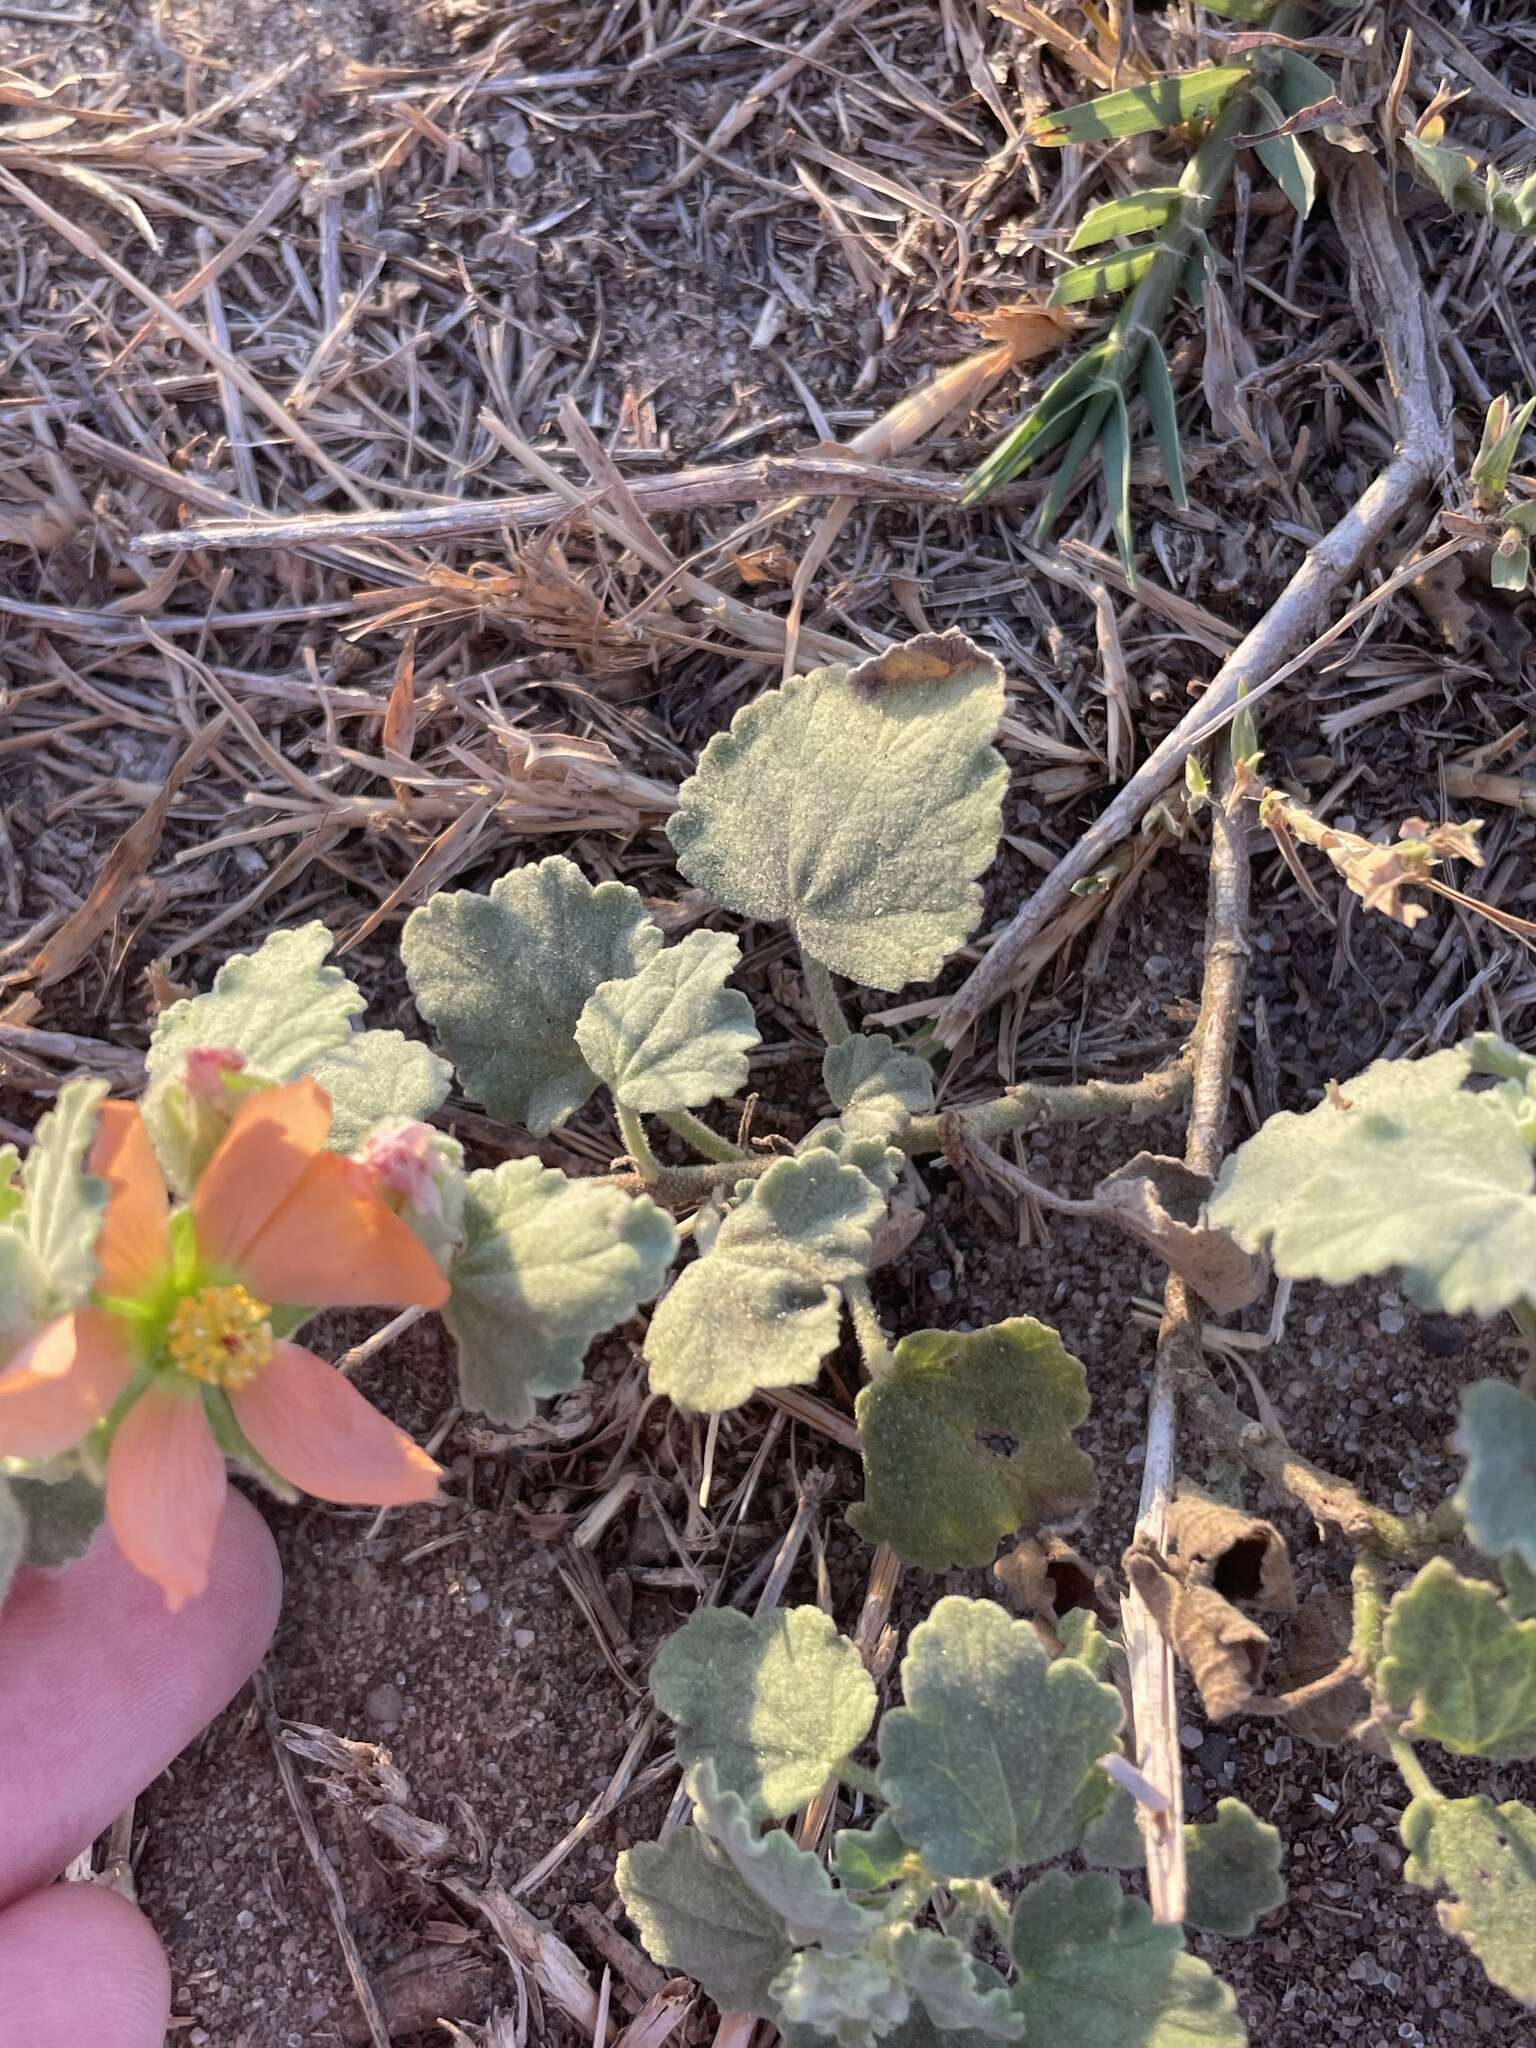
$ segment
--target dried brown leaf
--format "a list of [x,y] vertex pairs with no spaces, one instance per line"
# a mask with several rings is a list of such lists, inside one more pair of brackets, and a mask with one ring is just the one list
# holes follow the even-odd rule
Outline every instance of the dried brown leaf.
[[1214,1499],[1195,1486],[1184,1484],[1167,1512],[1166,1547],[1170,1564],[1191,1586],[1208,1586],[1232,1603],[1275,1612],[1293,1612],[1297,1602],[1286,1541],[1273,1524]]
[[1245,1252],[1228,1233],[1201,1220],[1202,1205],[1210,1193],[1211,1180],[1175,1158],[1143,1152],[1097,1184],[1093,1197],[1103,1216],[1147,1244],[1216,1311],[1225,1313],[1249,1304],[1264,1290],[1265,1262]]
[[1220,1721],[1248,1707],[1262,1682],[1270,1647],[1265,1631],[1209,1586],[1190,1585],[1150,1546],[1132,1548],[1125,1556],[1125,1571],[1180,1662],[1190,1671],[1210,1720]]

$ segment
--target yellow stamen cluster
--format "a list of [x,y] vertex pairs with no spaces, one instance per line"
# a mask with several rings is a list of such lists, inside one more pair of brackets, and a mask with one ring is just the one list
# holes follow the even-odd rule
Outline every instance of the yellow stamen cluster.
[[254,1298],[242,1285],[207,1286],[180,1302],[172,1318],[165,1342],[171,1363],[180,1371],[210,1385],[237,1388],[248,1384],[271,1358],[274,1341],[269,1321],[270,1307]]

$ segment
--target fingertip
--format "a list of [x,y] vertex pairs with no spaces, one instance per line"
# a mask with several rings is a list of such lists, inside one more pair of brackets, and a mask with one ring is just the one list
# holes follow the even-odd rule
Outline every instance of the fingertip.
[[6,1989],[0,2004],[0,2048],[151,2048],[160,2048],[170,2018],[171,1982],[166,1957],[149,1923],[127,1899],[93,1884],[59,1884],[26,1897],[0,1915],[0,1982]]

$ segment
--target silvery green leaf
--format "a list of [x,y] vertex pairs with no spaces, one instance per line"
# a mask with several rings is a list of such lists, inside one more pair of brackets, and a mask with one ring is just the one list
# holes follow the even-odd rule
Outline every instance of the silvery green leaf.
[[1109,1678],[1125,1664],[1124,1646],[1119,1636],[1105,1633],[1091,1609],[1080,1608],[1071,1610],[1059,1620],[1056,1631],[1066,1654],[1081,1662],[1095,1678]]
[[[987,2037],[971,2030],[938,2030],[920,2006],[914,2008],[905,2021],[881,2037],[878,2048],[988,2048]],[[827,2036],[821,2030],[786,2022],[780,2033],[786,2048],[826,2048]]]
[[680,1407],[712,1413],[742,1405],[757,1389],[808,1383],[840,1338],[841,1286],[867,1271],[872,1253],[871,1233],[884,1214],[884,1199],[864,1173],[820,1149],[774,1162],[721,1225],[709,1251],[682,1272],[653,1315],[645,1349],[653,1386]]
[[689,1790],[695,1801],[699,1823],[724,1852],[743,1883],[781,1921],[790,1941],[797,1946],[816,1942],[829,1955],[848,1955],[862,1947],[879,1924],[878,1916],[840,1892],[818,1857],[801,1847],[780,1827],[760,1835],[745,1801],[719,1787],[712,1762],[704,1760],[690,1774]]
[[1282,1842],[1277,1828],[1260,1820],[1242,1801],[1229,1797],[1218,1800],[1216,1821],[1184,1825],[1188,1879],[1185,1924],[1203,1931],[1234,1937],[1251,1935],[1260,1919],[1283,1905],[1287,1894],[1282,1871]]
[[534,1400],[569,1390],[579,1382],[585,1351],[594,1337],[628,1318],[659,1291],[676,1249],[675,1224],[646,1197],[568,1177],[534,1159],[519,1159],[471,1175],[465,1184],[464,1243],[450,1270],[451,1293],[443,1317],[460,1348],[460,1376],[465,1404],[505,1422],[520,1424],[532,1418]]
[[0,1226],[9,1222],[19,1207],[22,1199],[18,1178],[20,1163],[20,1154],[15,1143],[0,1144]]
[[1288,1278],[1317,1278],[1335,1286],[1398,1267],[1410,1298],[1424,1308],[1489,1315],[1536,1290],[1536,1165],[1502,1089],[1474,1095],[1461,1085],[1472,1070],[1471,1051],[1464,1045],[1417,1060],[1381,1060],[1306,1115],[1281,1112],[1227,1160],[1210,1203],[1207,1218],[1252,1252],[1270,1243],[1276,1272]]
[[217,971],[210,991],[173,1004],[156,1021],[146,1059],[151,1083],[178,1077],[184,1056],[194,1048],[227,1047],[243,1054],[249,1069],[275,1082],[286,1082],[309,1072],[323,1054],[345,1043],[351,1032],[351,1019],[365,1007],[361,992],[339,969],[324,964],[334,942],[330,930],[319,920],[270,934],[254,953],[232,956]]
[[1129,1792],[1101,1771],[1095,1774],[1101,1783],[1090,1785],[1079,1807],[1081,1830],[1080,1850],[1085,1859],[1094,1865],[1121,1870],[1139,1869],[1145,1860],[1145,1839],[1138,1824],[1138,1804]]
[[831,1861],[834,1873],[845,1890],[861,1894],[882,1891],[913,1870],[915,1862],[913,1851],[900,1834],[890,1813],[885,1811],[867,1828],[845,1828],[834,1834]]
[[1457,1496],[1472,1541],[1489,1556],[1514,1553],[1531,1571],[1536,1572],[1536,1417],[1536,1402],[1513,1384],[1485,1379],[1462,1391],[1459,1426],[1453,1443],[1467,1460],[1467,1469]]
[[911,1116],[931,1112],[934,1102],[933,1076],[928,1062],[916,1054],[898,1047],[887,1034],[856,1032],[828,1050],[823,1061],[823,1082],[833,1102],[843,1111],[843,1126],[850,1136],[867,1135],[882,1137],[898,1136]]
[[1513,1800],[1498,1807],[1482,1796],[1459,1799],[1414,1798],[1404,1814],[1400,1833],[1410,1856],[1403,1870],[1406,1881],[1432,1891],[1442,1887],[1451,1895],[1436,1907],[1444,1928],[1467,1943],[1493,1982],[1528,2005],[1536,2005],[1536,1811]]
[[1119,1695],[1069,1658],[1049,1660],[1031,1623],[1012,1620],[993,1602],[946,1596],[912,1633],[901,1671],[905,1705],[886,1711],[879,1728],[879,1783],[899,1829],[935,1874],[979,1878],[1048,1859],[1076,1846],[1085,1783],[1102,1755],[1117,1748],[1123,1712]]
[[36,1331],[52,1312],[48,1281],[42,1265],[26,1234],[18,1211],[14,1221],[0,1225],[0,1362],[5,1361],[18,1344]]
[[772,1984],[772,1994],[788,2024],[809,2029],[815,2039],[836,2041],[840,2048],[873,2048],[909,2015],[911,1996],[885,1960],[868,1953],[832,1957],[812,1947],[799,1951]]
[[740,916],[787,923],[806,952],[833,971],[890,992],[933,977],[976,926],[982,906],[976,878],[991,862],[998,842],[1007,769],[992,740],[1004,703],[999,665],[957,632],[922,636],[851,669],[838,664],[794,679],[746,706],[706,747],[667,827],[682,874]]
[[0,1476],[0,1607],[4,1602],[14,1575],[24,1558],[26,1537],[25,1518],[8,1482]]
[[1018,1972],[1013,1991],[1033,2042],[1072,2044],[1072,2048],[1243,2048],[1248,2036],[1236,2013],[1233,1993],[1198,1959],[1184,1952],[1180,1928],[1154,1922],[1147,1904],[1129,1896],[1108,1875],[1053,1872],[1031,1885],[1016,1903],[1011,1947]]
[[1499,1559],[1499,1569],[1506,1591],[1506,1605],[1517,1620],[1525,1620],[1536,1616],[1536,1575],[1517,1552],[1508,1552]]
[[749,1890],[726,1859],[695,1827],[678,1828],[663,1841],[641,1844],[619,1856],[616,1874],[617,1889],[650,1957],[664,1968],[690,1976],[723,2009],[773,2017],[778,2009],[769,1988],[794,1953],[780,1918]]
[[604,981],[586,1001],[575,1029],[575,1040],[590,1069],[620,1104],[639,1112],[656,1113],[698,1107],[739,1090],[748,1076],[747,1051],[760,1041],[749,999],[724,985],[740,963],[740,944],[731,934],[699,930],[652,956],[631,979]]
[[875,1687],[854,1646],[818,1608],[804,1606],[749,1616],[732,1607],[699,1609],[663,1646],[651,1669],[651,1689],[659,1707],[677,1725],[676,1754],[685,1773],[707,1759],[714,1765],[716,1786],[741,1797],[753,1813],[781,1819],[809,1803],[838,1764],[867,1736],[876,1712]]
[[594,886],[568,858],[553,856],[502,875],[487,893],[442,891],[410,915],[402,936],[401,953],[417,1007],[436,1032],[468,1091],[496,1116],[544,1135],[584,1105],[597,1083],[573,1040],[583,1007],[602,982],[634,976],[661,947],[662,937],[633,888],[611,881]]
[[13,1495],[26,1521],[25,1558],[33,1566],[55,1570],[84,1555],[103,1520],[106,1500],[100,1488],[82,1475],[76,1474],[52,1481],[23,1477],[11,1480]]
[[1383,1657],[1375,1674],[1381,1694],[1393,1708],[1410,1716],[1406,1733],[1432,1740],[1460,1754],[1510,1761],[1536,1756],[1536,1621],[1516,1621],[1490,1584],[1463,1578],[1446,1559],[1433,1559],[1392,1602],[1387,1615]]
[[907,1926],[898,1928],[889,1941],[891,1964],[940,2030],[973,2029],[986,2038],[1004,2041],[1019,2040],[1026,2026],[1009,1989],[995,1970],[975,1959],[958,1939],[932,1929]]
[[1057,1333],[1031,1318],[1016,1318],[979,1332],[924,1331],[902,1338],[890,1366],[859,1393],[856,1409],[864,1462],[865,1500],[848,1512],[851,1523],[869,1543],[888,1542],[904,1560],[931,1570],[990,1563],[1002,1536],[1070,1516],[1090,1503],[1094,1493],[1093,1462],[1073,1443],[1071,1433],[1087,1418],[1089,1403],[1084,1367],[1063,1348]]
[[44,1313],[57,1314],[76,1308],[90,1293],[96,1278],[95,1249],[106,1211],[107,1182],[86,1170],[86,1160],[95,1137],[100,1105],[108,1091],[106,1082],[92,1079],[67,1082],[59,1091],[55,1106],[39,1123],[22,1171],[23,1205],[18,1214],[18,1228],[35,1264],[22,1283],[30,1287],[41,1281]]
[[318,1057],[306,1070],[331,1098],[332,1122],[327,1144],[331,1151],[351,1152],[377,1123],[394,1118],[425,1121],[441,1106],[447,1096],[452,1070],[424,1044],[395,1030],[366,1030],[352,1033],[346,1040]]

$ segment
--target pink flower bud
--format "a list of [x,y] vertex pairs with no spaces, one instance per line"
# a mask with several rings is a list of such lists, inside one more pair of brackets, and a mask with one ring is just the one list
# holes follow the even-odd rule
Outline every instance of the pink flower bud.
[[226,1076],[242,1072],[247,1064],[246,1057],[235,1049],[224,1047],[195,1047],[185,1055],[183,1080],[188,1094],[196,1101],[208,1103],[223,1100]]
[[410,1121],[376,1130],[365,1139],[354,1156],[358,1163],[370,1170],[390,1193],[414,1213],[436,1218],[442,1216],[442,1196],[438,1178],[439,1162],[432,1151],[433,1129],[421,1121]]

